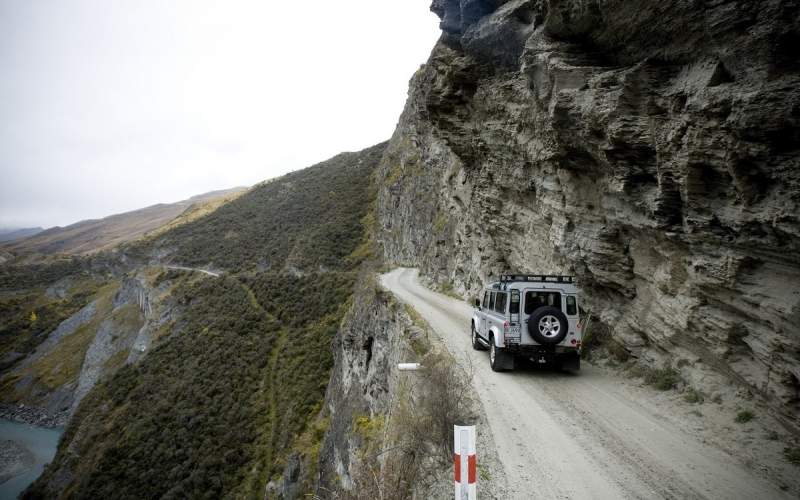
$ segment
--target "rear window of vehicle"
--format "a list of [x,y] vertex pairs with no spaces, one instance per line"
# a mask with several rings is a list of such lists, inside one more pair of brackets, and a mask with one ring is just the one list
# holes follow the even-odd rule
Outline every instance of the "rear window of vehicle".
[[567,315],[572,316],[577,315],[577,305],[575,296],[566,296],[566,311]]
[[518,314],[520,309],[520,294],[519,290],[512,290],[510,294],[510,301],[509,310],[510,314]]
[[530,314],[539,307],[548,306],[554,307],[562,311],[561,296],[559,292],[529,291],[525,293],[524,310],[525,314]]
[[497,292],[496,297],[494,308],[494,311],[500,313],[505,313],[506,304],[507,298],[507,293],[503,292]]

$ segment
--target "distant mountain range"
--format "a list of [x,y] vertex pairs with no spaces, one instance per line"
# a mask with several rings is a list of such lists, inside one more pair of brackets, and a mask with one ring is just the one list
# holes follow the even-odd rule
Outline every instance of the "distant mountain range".
[[12,241],[33,236],[45,230],[41,227],[36,227],[32,228],[6,228],[0,229],[0,243]]
[[214,210],[225,202],[237,197],[248,188],[238,187],[233,189],[213,191],[174,203],[156,205],[99,219],[82,221],[65,227],[56,227],[45,230],[41,228],[20,229],[5,233],[0,233],[0,242],[8,242],[1,245],[1,249],[15,254],[28,253],[59,254],[87,254],[110,248],[124,242],[132,241],[149,233],[157,233],[162,228],[169,228],[195,219]]

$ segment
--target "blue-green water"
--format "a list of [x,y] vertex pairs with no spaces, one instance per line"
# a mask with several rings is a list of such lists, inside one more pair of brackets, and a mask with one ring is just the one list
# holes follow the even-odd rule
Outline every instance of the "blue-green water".
[[27,472],[0,484],[0,500],[14,499],[43,472],[44,465],[50,462],[54,456],[62,430],[45,428],[0,419],[0,440],[13,440],[30,451],[34,455],[35,461],[34,467]]

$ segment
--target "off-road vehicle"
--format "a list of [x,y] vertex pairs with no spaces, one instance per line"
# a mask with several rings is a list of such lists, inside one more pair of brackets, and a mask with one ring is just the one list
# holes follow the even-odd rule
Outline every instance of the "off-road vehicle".
[[582,340],[578,304],[578,293],[573,276],[551,275],[501,275],[500,281],[491,283],[484,289],[482,299],[475,299],[475,308],[471,321],[472,347],[477,350],[489,349],[491,368],[495,371],[514,369],[515,358],[526,358],[538,364],[545,364],[564,369],[577,371],[580,367],[580,352]]

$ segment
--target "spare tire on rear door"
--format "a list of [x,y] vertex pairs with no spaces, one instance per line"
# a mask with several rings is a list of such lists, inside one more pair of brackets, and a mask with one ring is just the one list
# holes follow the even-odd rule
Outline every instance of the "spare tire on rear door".
[[535,341],[541,344],[558,344],[565,338],[568,332],[568,322],[566,317],[563,312],[554,307],[545,306],[534,310],[529,318],[528,325],[529,334]]

